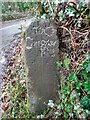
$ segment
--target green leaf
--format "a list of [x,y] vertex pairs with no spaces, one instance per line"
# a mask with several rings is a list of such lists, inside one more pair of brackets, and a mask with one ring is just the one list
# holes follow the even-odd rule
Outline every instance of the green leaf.
[[68,115],[65,111],[64,113],[64,117],[67,118],[68,116]]
[[80,94],[82,93],[78,93],[78,96],[82,95]]
[[90,60],[90,54],[86,54],[86,59],[89,60]]
[[62,64],[60,61],[57,61],[56,64],[57,68],[60,68]]
[[46,14],[44,14],[40,17],[43,19],[46,19]]
[[82,70],[81,73],[82,77],[86,80],[88,79],[86,70]]
[[15,118],[15,114],[17,113],[17,110],[13,108],[12,113],[12,117]]
[[69,58],[65,58],[64,61],[65,68],[69,70],[70,59]]
[[76,94],[74,94],[70,96],[71,99],[75,99],[76,98]]
[[66,106],[65,104],[66,108],[65,106],[65,111],[67,111],[67,113],[71,113],[72,109],[72,106],[70,102],[67,102]]
[[90,83],[88,82],[83,82],[82,84],[84,87],[84,91],[87,92],[90,90]]
[[61,21],[64,20],[65,16],[63,12],[63,10],[62,10],[58,13],[58,17],[59,16]]
[[86,109],[85,111],[87,118],[89,114],[90,116],[90,110]]
[[63,108],[63,104],[61,102],[57,107],[57,109],[62,110]]
[[77,26],[80,27],[81,27],[81,23],[78,22]]
[[89,107],[90,103],[90,99],[86,96],[84,96],[81,100],[81,104],[83,105],[84,109]]
[[76,17],[79,17],[81,15],[78,13],[76,13]]
[[71,72],[70,77],[69,75],[68,80],[73,80],[77,81],[78,80],[77,76],[75,72]]
[[88,65],[86,69],[87,72],[90,72],[90,63],[88,63]]
[[81,88],[78,86],[75,88],[78,90]]
[[87,68],[88,66],[88,62],[86,60],[83,64],[83,68]]
[[73,16],[75,15],[75,11],[74,8],[70,7],[68,7],[68,9],[67,7],[65,11],[66,15],[68,15],[70,16],[68,17]]
[[83,1],[81,1],[78,3],[81,8],[85,6],[85,2]]
[[89,91],[88,90],[87,95],[89,95],[90,97],[90,88]]

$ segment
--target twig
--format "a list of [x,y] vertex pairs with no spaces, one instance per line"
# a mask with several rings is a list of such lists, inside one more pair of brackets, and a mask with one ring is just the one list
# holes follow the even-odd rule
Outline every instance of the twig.
[[90,29],[90,26],[87,27],[79,30],[79,31],[83,31],[87,29],[87,30]]
[[71,38],[72,39],[73,39],[73,35],[72,34],[66,27],[62,26],[59,27],[64,29],[70,34]]
[[71,32],[74,32],[85,35],[89,32],[82,33],[84,32],[80,32],[76,30],[71,30]]
[[74,20],[73,18],[72,20],[71,20],[67,22],[66,22],[64,26],[66,27],[71,25]]
[[87,95],[83,89],[81,88],[83,87],[80,87],[85,96]]

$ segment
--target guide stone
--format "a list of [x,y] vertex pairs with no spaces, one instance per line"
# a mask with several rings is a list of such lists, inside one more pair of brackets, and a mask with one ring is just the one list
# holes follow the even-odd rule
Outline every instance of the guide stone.
[[49,100],[55,100],[58,95],[57,92],[58,78],[56,72],[56,67],[55,62],[60,59],[58,54],[59,50],[58,51],[59,42],[56,34],[56,30],[50,22],[45,20],[39,20],[41,21],[36,21],[32,22],[28,29],[26,33],[26,44],[25,51],[26,63],[28,70],[28,86],[29,100],[31,108],[30,107],[31,112],[33,111],[37,113],[41,112],[45,107],[46,107],[44,103],[46,103],[47,104]]

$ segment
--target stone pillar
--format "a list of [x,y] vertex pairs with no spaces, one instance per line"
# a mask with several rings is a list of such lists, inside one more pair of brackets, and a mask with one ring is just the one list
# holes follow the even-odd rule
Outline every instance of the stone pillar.
[[28,78],[27,83],[28,91],[30,106],[30,111],[38,113],[42,111],[45,107],[44,103],[48,103],[48,100],[55,100],[58,95],[57,92],[58,79],[56,71],[56,67],[55,63],[58,59],[59,61],[59,54],[58,56],[59,50],[58,51],[59,41],[56,35],[56,29],[51,25],[49,21],[43,20],[39,20],[41,21],[35,21],[31,23],[26,33],[26,43],[25,50],[26,64],[28,72]]

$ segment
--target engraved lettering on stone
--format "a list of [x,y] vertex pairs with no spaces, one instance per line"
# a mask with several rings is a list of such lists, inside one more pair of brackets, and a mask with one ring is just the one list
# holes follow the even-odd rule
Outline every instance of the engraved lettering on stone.
[[[28,37],[28,39],[32,41],[32,42],[30,46],[26,46],[26,49],[31,50],[34,46],[35,48],[40,47],[41,55],[41,57],[48,53],[50,54],[48,55],[52,54],[51,50],[50,52],[50,47],[53,46],[54,47],[57,43],[57,41],[53,41],[47,40],[48,41],[43,40],[39,41],[33,41]],[[53,54],[54,54],[54,48],[53,50]]]

